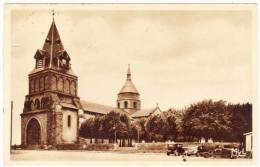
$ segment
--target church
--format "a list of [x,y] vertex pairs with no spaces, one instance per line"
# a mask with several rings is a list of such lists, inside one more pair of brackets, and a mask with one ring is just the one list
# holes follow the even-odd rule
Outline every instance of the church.
[[71,144],[79,142],[79,129],[82,122],[91,117],[98,115],[104,115],[112,111],[118,112],[126,114],[133,119],[148,117],[161,112],[160,108],[157,106],[151,109],[141,109],[141,104],[140,95],[133,82],[129,65],[128,68],[125,83],[119,92],[116,101],[116,107],[99,104],[83,100],[78,95],[78,77],[73,72],[70,63],[71,59],[64,47],[57,29],[54,18],[53,20],[43,46],[42,49],[37,50],[34,56],[35,62],[35,68],[28,74],[29,83],[29,89],[28,93],[25,97],[24,108],[21,117],[21,139],[23,147],[28,148],[31,146],[50,145]]

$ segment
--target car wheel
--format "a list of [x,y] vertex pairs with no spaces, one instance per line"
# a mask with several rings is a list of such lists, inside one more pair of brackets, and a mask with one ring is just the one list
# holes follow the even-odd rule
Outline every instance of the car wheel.
[[209,153],[205,153],[204,156],[204,158],[209,158],[210,156],[210,154]]

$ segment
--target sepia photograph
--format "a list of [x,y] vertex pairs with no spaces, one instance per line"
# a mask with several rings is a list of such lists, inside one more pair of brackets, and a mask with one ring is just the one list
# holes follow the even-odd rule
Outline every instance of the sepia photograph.
[[103,163],[118,162],[125,164],[158,163],[237,164],[252,164],[256,163],[257,147],[257,116],[257,9],[256,4],[86,4],[20,4],[4,4],[3,47],[3,66],[4,100],[3,125],[4,159],[6,164],[51,164],[78,163],[87,164],[91,162]]

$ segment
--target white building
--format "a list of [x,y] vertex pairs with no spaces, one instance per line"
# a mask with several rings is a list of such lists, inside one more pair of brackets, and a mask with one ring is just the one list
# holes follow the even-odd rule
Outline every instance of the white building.
[[242,134],[245,136],[245,146],[244,147],[246,152],[251,151],[252,151],[253,145],[253,137],[252,132],[250,132]]

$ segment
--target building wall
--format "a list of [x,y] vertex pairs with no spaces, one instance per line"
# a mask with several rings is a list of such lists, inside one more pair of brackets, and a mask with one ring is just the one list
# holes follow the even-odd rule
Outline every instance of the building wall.
[[252,151],[252,134],[249,134],[245,136],[245,141],[246,139],[245,145],[246,143],[245,147],[245,151]]
[[73,76],[71,76],[52,71],[45,70],[38,74],[31,74],[29,77],[29,94],[32,94],[41,93],[48,90],[57,91],[67,94],[73,95],[77,95],[77,77]]
[[[63,115],[62,119],[63,127],[62,125],[63,130],[64,134],[63,132],[62,138],[65,143],[72,143],[77,141],[77,129],[78,131],[77,122],[77,112],[69,110],[63,109],[62,111]],[[69,121],[69,116],[70,118],[70,124]]]
[[[117,108],[123,109],[130,113],[131,114],[135,112],[136,111],[141,109],[141,101],[139,99],[139,95],[135,93],[120,93],[119,95],[118,93],[117,104]],[[125,106],[125,102],[127,102],[127,109]],[[136,103],[136,105],[134,108],[134,103]]]

